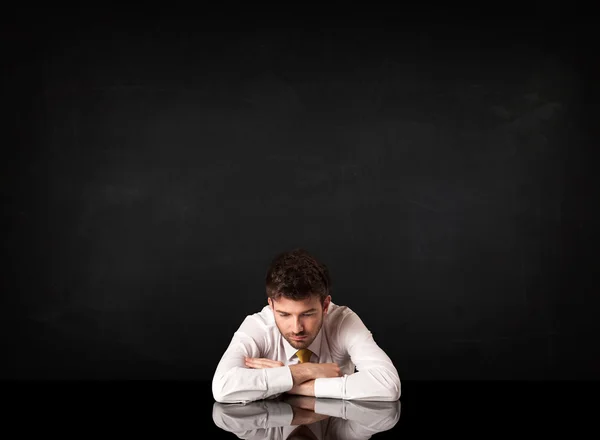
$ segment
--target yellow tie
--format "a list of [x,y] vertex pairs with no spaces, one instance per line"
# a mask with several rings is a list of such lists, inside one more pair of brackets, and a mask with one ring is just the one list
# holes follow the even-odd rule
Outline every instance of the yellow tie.
[[299,349],[296,354],[300,361],[300,363],[304,363],[309,361],[311,357],[312,353],[310,350],[306,349]]

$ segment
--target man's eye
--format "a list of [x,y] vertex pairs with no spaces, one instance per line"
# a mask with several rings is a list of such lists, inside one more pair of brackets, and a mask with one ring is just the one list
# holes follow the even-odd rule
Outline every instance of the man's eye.
[[304,314],[304,316],[312,316],[315,314],[313,313],[306,313],[308,314]]

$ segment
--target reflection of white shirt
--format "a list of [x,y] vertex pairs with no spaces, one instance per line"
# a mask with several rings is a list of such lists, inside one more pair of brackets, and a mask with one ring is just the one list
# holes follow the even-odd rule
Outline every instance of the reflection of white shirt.
[[[400,380],[396,369],[387,354],[376,344],[371,333],[356,313],[346,306],[339,306],[331,302],[322,327],[314,341],[308,348],[313,352],[310,362],[325,363],[336,362],[344,376],[335,378],[320,378],[315,380],[315,397],[354,400],[394,401],[399,399],[401,391]],[[300,362],[295,355],[296,351],[279,332],[271,307],[267,305],[260,312],[247,316],[233,336],[215,371],[212,383],[213,396],[217,402],[230,403],[246,403],[257,400],[276,397],[292,388],[293,380],[289,366]],[[283,367],[256,369],[246,368],[244,356],[282,361]]]
[[[400,402],[356,402],[333,399],[316,399],[314,413],[327,415],[331,417],[309,424],[305,425],[314,435],[319,440],[339,439],[350,440],[358,440],[367,439],[377,433],[390,430],[396,425],[400,417]],[[299,425],[291,425],[294,415],[292,406],[284,402],[268,400],[241,405],[236,405],[215,403],[213,407],[213,421],[219,428],[231,432],[240,438],[246,439],[285,440]]]

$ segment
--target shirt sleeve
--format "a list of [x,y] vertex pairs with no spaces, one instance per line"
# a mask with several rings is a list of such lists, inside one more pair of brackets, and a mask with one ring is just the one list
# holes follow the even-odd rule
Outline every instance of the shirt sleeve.
[[264,330],[252,317],[247,317],[240,327],[234,334],[230,343],[217,366],[212,382],[212,390],[214,399],[220,403],[247,403],[258,400],[274,397],[291,389],[294,384],[289,366],[259,369],[250,369],[245,366],[244,357],[263,357],[262,353],[266,353]]
[[397,370],[389,357],[374,340],[372,335],[355,312],[350,312],[342,320],[339,326],[337,341],[340,350],[348,354],[358,370],[356,373],[337,378],[317,378],[314,383],[315,397],[354,400],[392,401],[399,400],[401,393],[401,384]]

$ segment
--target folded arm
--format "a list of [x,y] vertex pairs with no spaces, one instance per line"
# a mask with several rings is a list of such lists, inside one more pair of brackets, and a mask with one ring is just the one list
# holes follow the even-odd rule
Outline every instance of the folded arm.
[[302,386],[304,390],[318,378],[333,378],[342,376],[339,368],[335,363],[321,364],[314,364],[310,363],[288,366],[284,366],[282,362],[268,359],[263,357],[269,351],[268,347],[269,343],[260,325],[248,317],[235,333],[228,347],[222,357],[215,371],[212,382],[212,390],[214,399],[220,403],[247,403],[258,400],[273,398],[296,387]]
[[235,333],[228,347],[222,357],[217,367],[212,380],[212,391],[214,399],[220,403],[244,403],[274,397],[291,389],[293,385],[293,380],[289,367],[283,366],[272,368],[262,368],[256,369],[248,367],[245,362],[245,358],[259,358],[265,350],[264,342],[256,328],[256,325],[247,319]]
[[212,381],[213,398],[219,403],[243,403],[275,397],[286,392],[299,395],[351,400],[394,401],[399,399],[401,392],[399,375],[390,358],[375,342],[371,333],[356,314],[350,313],[343,319],[338,330],[339,334],[337,350],[348,354],[359,372],[342,377],[336,364],[316,364],[308,363],[290,366],[275,366],[270,362],[261,362],[260,358],[267,352],[267,342],[256,323],[247,319],[236,333],[218,365]]
[[319,398],[331,398],[353,400],[394,401],[399,399],[401,394],[401,384],[397,370],[389,357],[374,340],[371,333],[355,313],[351,313],[344,318],[340,325],[339,332],[341,346],[337,349],[346,351],[358,370],[356,373],[337,378],[317,378],[314,383],[314,395]]

